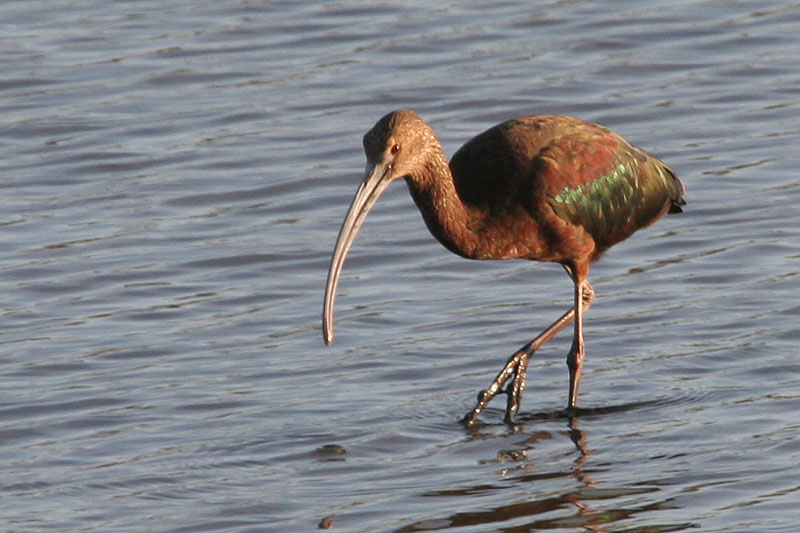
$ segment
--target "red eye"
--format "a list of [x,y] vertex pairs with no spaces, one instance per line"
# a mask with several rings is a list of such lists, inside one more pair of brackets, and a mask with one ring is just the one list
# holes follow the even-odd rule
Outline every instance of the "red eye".
[[399,144],[396,144],[391,147],[390,151],[392,155],[396,154],[400,151],[400,147],[401,148]]

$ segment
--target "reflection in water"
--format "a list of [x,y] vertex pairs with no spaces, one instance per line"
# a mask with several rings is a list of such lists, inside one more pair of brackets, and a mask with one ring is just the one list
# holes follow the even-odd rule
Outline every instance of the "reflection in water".
[[[425,494],[430,497],[461,497],[471,494],[500,490],[519,489],[522,484],[530,484],[547,479],[574,478],[578,483],[573,489],[560,495],[528,501],[520,501],[483,510],[459,512],[441,518],[424,520],[407,525],[397,530],[401,532],[424,531],[481,525],[489,525],[499,531],[525,531],[569,528],[595,532],[604,532],[608,526],[641,513],[670,507],[669,498],[662,501],[650,502],[644,505],[607,509],[597,509],[597,502],[659,491],[657,487],[627,487],[598,489],[593,475],[601,475],[603,470],[589,468],[589,460],[593,451],[589,446],[586,431],[579,428],[579,412],[558,411],[552,413],[535,415],[536,418],[566,418],[567,428],[562,434],[568,436],[577,451],[574,461],[563,471],[542,471],[535,461],[536,444],[556,438],[551,432],[534,430],[516,449],[498,451],[497,458],[485,462],[520,463],[500,472],[502,476],[515,482],[513,487],[494,485],[486,483],[457,490],[438,491]],[[647,532],[677,531],[698,527],[692,523],[670,524],[648,524]],[[480,428],[469,428],[474,439],[492,438],[480,432]],[[523,424],[510,425],[511,434],[524,434]],[[634,407],[629,405],[608,410],[617,410]],[[558,515],[553,517],[543,517],[551,514]],[[519,492],[510,497],[516,499]],[[574,511],[565,515],[570,508]]]

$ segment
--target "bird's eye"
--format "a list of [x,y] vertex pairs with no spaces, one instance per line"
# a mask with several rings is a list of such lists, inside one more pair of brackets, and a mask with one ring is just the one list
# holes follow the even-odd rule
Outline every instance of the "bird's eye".
[[393,155],[397,154],[400,150],[400,148],[401,148],[399,144],[395,144],[391,147],[390,151],[392,155]]

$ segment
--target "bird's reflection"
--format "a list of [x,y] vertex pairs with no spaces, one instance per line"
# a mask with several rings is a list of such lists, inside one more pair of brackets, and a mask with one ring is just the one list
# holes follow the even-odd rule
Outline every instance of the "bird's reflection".
[[[585,468],[588,458],[592,451],[588,446],[586,432],[578,427],[578,418],[574,416],[570,416],[568,420],[569,436],[579,453],[576,457],[573,463],[572,472],[574,476],[579,482],[583,490],[592,487],[595,483],[591,476],[585,472]],[[597,510],[593,510],[589,504],[582,500],[580,496],[583,491],[580,491],[567,496],[571,503],[578,508],[577,517],[587,519],[584,524],[585,530],[601,532],[606,530],[595,523],[593,523],[592,516],[598,514]]]
[[[595,477],[603,472],[590,466],[593,450],[589,444],[590,439],[586,431],[580,427],[580,417],[596,415],[606,411],[615,411],[631,409],[640,406],[636,404],[591,410],[587,409],[564,410],[530,415],[521,418],[521,422],[504,426],[508,429],[501,436],[496,432],[497,426],[479,425],[465,428],[472,439],[482,440],[520,436],[524,437],[511,448],[498,451],[496,456],[481,463],[504,465],[499,473],[503,478],[513,481],[514,488],[550,480],[572,478],[578,483],[562,494],[533,500],[526,500],[515,497],[513,502],[482,510],[456,512],[448,516],[409,524],[397,531],[421,531],[481,525],[504,531],[524,531],[571,528],[594,532],[602,532],[615,523],[639,513],[657,508],[660,502],[651,502],[639,507],[627,507],[618,509],[592,508],[591,501],[611,502],[614,498],[631,494],[631,488],[597,490]],[[559,435],[568,437],[574,446],[574,458],[567,468],[555,469],[543,469],[541,460],[537,455],[537,449],[557,443]],[[484,482],[473,487],[427,493],[428,497],[463,497],[470,494],[495,490],[508,490],[508,485],[502,486]],[[564,422],[563,430],[555,432],[540,429],[544,420]],[[633,492],[651,492],[656,489],[641,487]],[[565,509],[574,508],[574,513],[565,514]],[[514,527],[504,527],[513,521]]]

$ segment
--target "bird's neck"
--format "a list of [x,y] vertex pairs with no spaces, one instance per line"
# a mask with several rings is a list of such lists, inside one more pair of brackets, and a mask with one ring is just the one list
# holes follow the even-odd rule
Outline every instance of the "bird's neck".
[[464,204],[456,189],[452,173],[443,152],[439,149],[435,156],[427,159],[424,164],[419,166],[413,175],[406,178],[410,193],[418,207],[429,230],[440,243],[452,252],[467,258],[476,258],[474,224],[477,213],[472,213],[473,209]]

